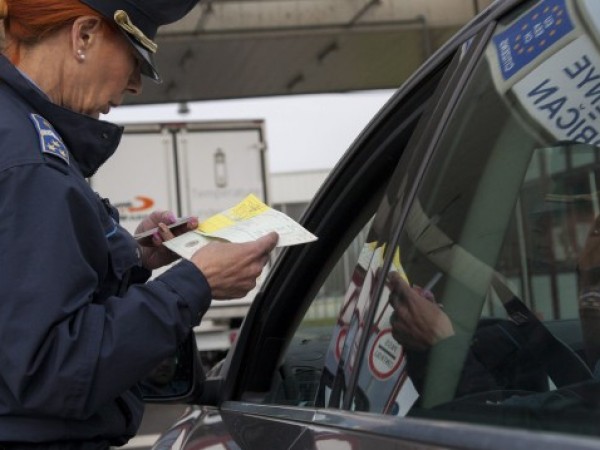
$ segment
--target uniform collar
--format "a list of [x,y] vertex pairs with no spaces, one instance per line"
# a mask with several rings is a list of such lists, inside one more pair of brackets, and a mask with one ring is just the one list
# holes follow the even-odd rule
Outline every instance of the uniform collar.
[[69,110],[51,102],[46,95],[22,74],[18,70],[4,55],[0,55],[0,79],[20,95],[36,112],[44,117],[54,127],[68,147],[69,151],[76,161],[85,178],[92,176],[100,167],[115,151],[120,141],[123,132],[123,128],[112,123],[95,119]]

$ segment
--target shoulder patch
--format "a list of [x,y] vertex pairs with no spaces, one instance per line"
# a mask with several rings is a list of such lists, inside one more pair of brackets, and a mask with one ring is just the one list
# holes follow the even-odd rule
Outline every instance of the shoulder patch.
[[68,150],[62,139],[49,122],[41,116],[37,114],[30,114],[30,117],[38,132],[42,154],[43,153],[49,154],[60,158],[69,165],[70,163]]

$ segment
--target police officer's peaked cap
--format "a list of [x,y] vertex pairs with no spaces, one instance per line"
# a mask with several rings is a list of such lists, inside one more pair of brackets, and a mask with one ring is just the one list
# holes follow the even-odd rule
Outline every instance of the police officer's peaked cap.
[[125,34],[142,58],[142,73],[158,82],[162,81],[156,69],[153,55],[157,50],[157,46],[154,41],[159,26],[175,22],[184,17],[200,0],[80,0],[101,14],[109,21],[116,24]]

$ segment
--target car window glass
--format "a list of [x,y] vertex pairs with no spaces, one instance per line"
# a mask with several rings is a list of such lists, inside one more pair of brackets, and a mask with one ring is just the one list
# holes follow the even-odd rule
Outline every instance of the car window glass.
[[352,373],[355,368],[359,347],[360,338],[364,331],[365,323],[368,323],[367,315],[370,308],[371,296],[370,294],[377,281],[376,271],[382,261],[383,253],[382,247],[371,236],[364,243],[361,251],[345,296],[342,308],[332,335],[331,344],[328,349],[326,356],[317,403],[318,406],[326,406],[340,408]]
[[[285,405],[312,406],[314,403],[326,352],[334,329],[338,328],[337,318],[344,301],[344,290],[339,286],[346,286],[350,281],[351,273],[349,269],[355,265],[359,255],[359,251],[366,238],[366,231],[369,227],[370,222],[359,232],[338,261],[315,298],[306,312],[293,337],[286,352],[284,360],[277,373],[270,391],[265,399],[265,403]],[[343,283],[339,283],[341,278],[345,279]]]
[[[396,146],[393,136],[397,134],[406,134],[406,129],[411,129],[410,134],[406,141],[407,151],[398,153],[399,163],[390,179],[386,195],[382,196],[367,236],[358,255],[358,259],[351,276],[325,358],[324,366],[315,404],[319,407],[342,408],[350,401],[357,403],[367,401],[360,390],[355,398],[351,397],[353,385],[364,344],[364,336],[372,331],[365,325],[371,323],[374,312],[373,303],[376,299],[375,293],[381,280],[381,269],[385,261],[388,238],[393,232],[392,225],[401,212],[401,206],[412,187],[412,180],[422,164],[422,156],[412,144],[422,139],[426,125],[432,118],[430,112],[447,84],[447,80],[457,73],[463,59],[468,53],[474,39],[470,39],[450,58],[439,61],[438,66],[432,71],[429,79],[419,90],[421,98],[416,108],[407,102],[404,106],[413,111],[409,120],[395,124],[387,139],[389,146]],[[401,271],[399,253],[395,252],[392,263]]]
[[542,0],[529,3],[498,26],[444,132],[411,207],[395,251],[399,255],[387,273],[365,351],[360,356],[360,370],[353,404],[354,410],[516,426],[588,434],[599,434],[600,386],[594,376],[600,352],[600,204],[598,186],[600,182],[600,57],[598,50],[600,3],[591,1]]
[[[322,271],[327,274],[317,294],[300,320],[271,383],[271,388],[262,403],[307,406],[322,406],[326,403],[332,407],[341,407],[348,379],[343,375],[352,371],[352,363],[346,364],[358,351],[356,346],[360,339],[372,292],[365,284],[372,285],[372,270],[381,265],[385,245],[381,238],[387,234],[394,211],[388,206],[389,198],[382,202],[388,184],[396,185],[399,181],[392,177],[393,170],[400,158],[409,159],[412,164],[419,164],[419,157],[414,154],[403,156],[407,143],[422,131],[419,127],[421,115],[426,111],[438,84],[443,84],[444,75],[449,67],[455,67],[461,58],[449,58],[440,61],[439,66],[428,74],[402,102],[389,112],[388,116],[368,145],[377,145],[382,160],[373,165],[377,168],[384,166],[386,171],[371,174],[377,187],[367,191],[360,200],[349,198],[349,204],[352,209],[355,223],[347,223],[346,236],[338,235],[336,246],[345,241],[351,242],[339,258],[329,255],[338,261],[331,271],[325,263]],[[352,229],[360,230],[349,240],[347,233]],[[360,170],[373,171],[360,166]],[[362,185],[362,180],[352,180]]]

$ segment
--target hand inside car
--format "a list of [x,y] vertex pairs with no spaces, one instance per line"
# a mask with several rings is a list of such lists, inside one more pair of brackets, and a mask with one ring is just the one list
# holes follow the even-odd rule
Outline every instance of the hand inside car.
[[214,242],[201,248],[192,255],[191,261],[201,270],[208,282],[214,299],[226,299],[241,298],[256,286],[256,282],[269,258],[269,254],[276,246],[279,236],[273,232],[254,241],[245,243]]
[[392,327],[392,335],[396,341],[408,349],[415,350],[426,350],[442,340],[454,335],[454,330],[450,319],[436,302],[432,294],[417,287],[410,287],[407,282],[403,280],[397,272],[389,272],[388,277],[392,291],[389,296],[389,301],[394,310],[390,319],[390,323]]
[[142,258],[142,263],[145,268],[152,270],[162,267],[176,260],[180,257],[161,244],[171,239],[180,234],[196,229],[198,225],[198,219],[195,217],[191,217],[188,222],[186,227],[173,231],[166,226],[173,223],[177,220],[175,216],[171,211],[154,211],[143,220],[135,230],[135,235],[155,228],[159,228],[153,236],[149,244],[141,244]]

